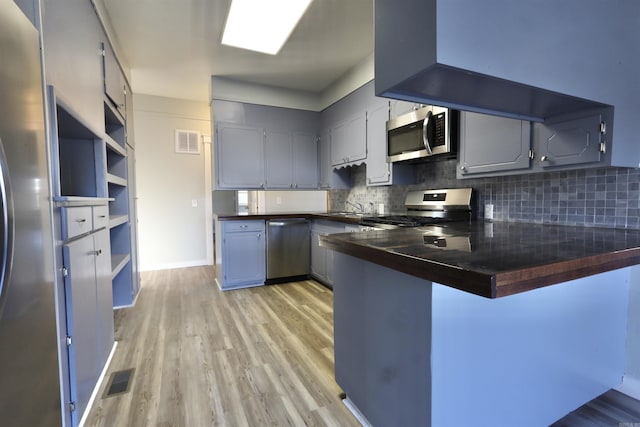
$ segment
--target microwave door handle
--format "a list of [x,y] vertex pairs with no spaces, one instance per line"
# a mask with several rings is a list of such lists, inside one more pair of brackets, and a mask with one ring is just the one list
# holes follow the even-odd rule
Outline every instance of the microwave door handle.
[[429,123],[432,117],[432,111],[428,111],[426,116],[423,122],[423,143],[426,150],[429,156],[433,154],[432,149],[430,145],[428,133]]

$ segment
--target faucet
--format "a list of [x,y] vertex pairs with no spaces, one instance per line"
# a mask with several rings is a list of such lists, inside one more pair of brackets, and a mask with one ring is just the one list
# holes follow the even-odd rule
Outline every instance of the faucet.
[[346,204],[351,206],[358,210],[359,212],[363,213],[365,212],[364,205],[360,203],[353,203],[349,201],[346,201]]

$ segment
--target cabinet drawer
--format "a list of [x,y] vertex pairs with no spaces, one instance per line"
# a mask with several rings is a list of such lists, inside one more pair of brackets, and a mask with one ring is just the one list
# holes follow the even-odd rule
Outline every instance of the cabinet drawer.
[[109,214],[108,205],[102,206],[95,206],[92,208],[93,212],[93,229],[96,230],[107,226],[109,221]]
[[262,220],[256,220],[254,221],[225,221],[223,224],[223,230],[226,232],[231,232],[254,231],[264,231],[265,226],[265,222]]
[[62,229],[62,239],[67,240],[74,237],[92,231],[92,208],[89,206],[84,206],[82,207],[64,207],[61,209]]

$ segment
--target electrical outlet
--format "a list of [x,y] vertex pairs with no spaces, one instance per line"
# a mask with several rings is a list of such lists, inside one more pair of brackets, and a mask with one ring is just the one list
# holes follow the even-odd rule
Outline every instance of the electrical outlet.
[[197,199],[192,199],[191,204],[193,208],[197,208],[198,207],[198,203]]
[[485,204],[485,207],[484,218],[490,220],[494,218],[494,205],[492,204]]

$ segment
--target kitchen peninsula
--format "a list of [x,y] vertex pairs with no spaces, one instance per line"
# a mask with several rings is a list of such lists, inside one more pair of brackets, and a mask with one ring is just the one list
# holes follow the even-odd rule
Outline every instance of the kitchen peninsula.
[[473,222],[462,224],[323,236],[320,243],[336,252],[334,258],[334,327],[336,380],[351,402],[373,426],[405,425],[442,426],[474,425],[483,426],[545,426],[620,383],[624,374],[630,268],[640,262],[640,230],[629,230],[498,222]]

